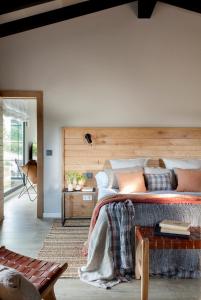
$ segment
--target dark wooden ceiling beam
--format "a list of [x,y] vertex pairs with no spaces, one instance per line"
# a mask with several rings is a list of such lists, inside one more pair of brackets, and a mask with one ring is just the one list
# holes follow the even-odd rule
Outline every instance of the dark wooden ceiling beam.
[[31,1],[23,0],[1,0],[0,7],[0,15],[3,14],[11,12],[22,9],[37,5],[42,4],[44,3],[54,1],[52,0],[35,0]]
[[[0,37],[4,37],[10,35],[21,32],[48,25],[70,19],[96,12],[106,9],[125,4],[136,1],[137,0],[91,0],[87,1],[64,7],[54,10],[35,15],[17,20],[6,23],[0,24]],[[162,2],[179,7],[200,13],[201,13],[201,1],[195,0],[159,0]],[[138,18],[150,18],[153,12],[157,0],[138,0]],[[52,0],[40,0],[36,1],[30,1],[29,6],[41,3],[44,3]],[[27,5],[27,1],[19,0],[17,4],[26,2]],[[3,3],[5,3],[9,0],[3,0]],[[12,2],[16,4],[16,0]]]
[[199,13],[201,13],[201,0],[160,0],[160,2],[161,2],[172,5],[182,8]]
[[152,14],[157,1],[158,0],[138,0],[138,18],[150,18]]
[[54,10],[39,14],[24,18],[6,23],[0,24],[0,37],[5,37],[17,33],[22,32],[36,28],[55,23],[70,19],[85,15],[103,10],[121,5],[135,1],[133,0],[92,0],[94,1],[87,1],[68,6],[64,7]]

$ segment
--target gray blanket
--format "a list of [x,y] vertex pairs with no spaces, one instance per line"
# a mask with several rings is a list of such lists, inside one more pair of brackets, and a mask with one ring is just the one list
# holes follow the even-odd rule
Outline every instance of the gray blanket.
[[[121,219],[121,204],[112,203],[102,207],[96,224],[91,237],[89,245],[88,258],[87,265],[82,267],[80,270],[80,279],[91,284],[106,288],[111,286],[119,282],[118,278],[115,282],[116,276],[116,271],[114,268],[114,261],[111,250],[112,245],[110,225],[108,218],[108,209]],[[201,278],[201,254],[200,250],[152,250],[150,254],[150,272],[154,275],[183,278]],[[187,204],[146,204],[134,203],[134,217],[128,222],[132,222],[133,228],[135,225],[148,226],[152,226],[163,219],[173,219],[191,222],[192,226],[201,226],[201,205]],[[130,231],[131,242],[134,242],[133,230]]]

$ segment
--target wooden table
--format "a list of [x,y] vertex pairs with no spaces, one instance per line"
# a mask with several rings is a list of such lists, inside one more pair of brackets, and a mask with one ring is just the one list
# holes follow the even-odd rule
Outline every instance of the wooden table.
[[201,227],[191,227],[190,229],[191,235],[187,239],[176,237],[177,238],[162,236],[158,236],[154,235],[154,227],[136,227],[135,236],[136,254],[136,258],[135,269],[136,279],[141,279],[141,300],[148,300],[149,275],[149,249],[201,249]]
[[62,193],[62,204],[61,202],[62,212],[61,217],[62,226],[69,227],[80,227],[80,226],[84,227],[88,227],[90,225],[78,225],[72,224],[74,225],[70,225],[65,221],[75,220],[77,220],[76,219],[81,221],[85,219],[91,219],[91,217],[92,213],[97,201],[97,189],[96,191],[95,187],[93,191],[86,192],[80,191],[69,191],[65,189],[64,189]]

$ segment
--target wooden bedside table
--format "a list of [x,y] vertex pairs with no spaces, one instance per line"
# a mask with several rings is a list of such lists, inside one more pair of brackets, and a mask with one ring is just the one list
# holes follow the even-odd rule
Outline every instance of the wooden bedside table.
[[[62,226],[64,226],[65,225],[65,221],[78,219],[79,220],[86,219],[90,219],[94,208],[96,204],[97,200],[97,192],[95,188],[92,192],[73,191],[69,191],[65,188],[62,193]],[[66,225],[66,228],[68,226],[73,226],[71,225]],[[81,226],[85,226],[87,225],[83,225]],[[72,227],[76,227],[76,224],[75,226]]]

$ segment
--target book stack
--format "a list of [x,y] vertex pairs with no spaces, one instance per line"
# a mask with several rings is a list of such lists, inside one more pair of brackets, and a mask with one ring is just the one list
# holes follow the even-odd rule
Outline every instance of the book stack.
[[185,237],[189,237],[190,235],[190,223],[174,220],[168,220],[166,219],[162,221],[156,226],[156,234],[161,235],[172,236]]
[[93,192],[95,190],[94,187],[83,187],[82,190],[82,192]]

